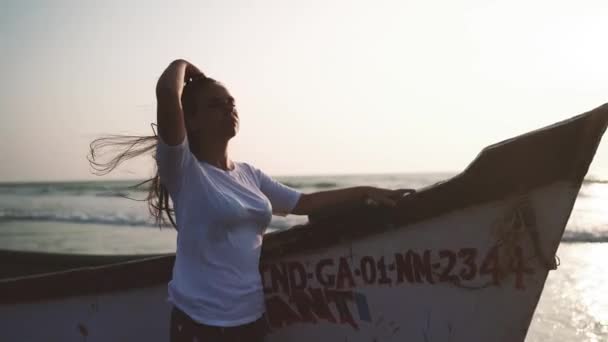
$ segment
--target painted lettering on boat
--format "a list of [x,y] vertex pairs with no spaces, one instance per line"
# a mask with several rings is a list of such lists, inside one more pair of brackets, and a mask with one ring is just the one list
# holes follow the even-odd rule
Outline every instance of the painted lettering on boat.
[[[358,330],[358,321],[371,319],[371,314],[367,308],[367,300],[364,295],[355,291],[357,288],[385,286],[431,285],[435,286],[447,283],[471,289],[502,285],[510,278],[515,289],[525,290],[524,276],[533,273],[533,269],[526,265],[521,246],[510,246],[508,254],[499,249],[500,245],[496,245],[481,255],[477,248],[408,250],[401,252],[379,256],[365,255],[358,258],[345,256],[315,260],[296,260],[260,264],[260,270],[266,298],[266,307],[271,327],[277,328],[299,322],[306,323],[315,323],[322,321],[338,324],[346,324]],[[505,277],[510,273],[514,277]]]
[[501,260],[505,253],[499,253],[499,246],[495,245],[482,256],[476,248],[462,248],[455,250],[446,249],[434,250],[427,249],[418,251],[413,250],[376,257],[369,255],[363,256],[358,259],[344,256],[333,258],[325,258],[315,261],[294,261],[262,264],[260,268],[265,294],[280,293],[287,293],[308,288],[312,285],[324,288],[342,290],[368,286],[391,286],[413,284],[424,284],[437,285],[445,282],[460,283],[487,280],[493,285],[501,285],[505,280],[504,274],[515,274],[513,286],[518,289],[525,289],[524,275],[533,273],[533,269],[526,265],[521,247],[516,245],[510,249],[508,260]]
[[323,288],[308,288],[306,289],[296,289],[287,295],[275,294],[266,297],[266,311],[269,323],[272,329],[276,329],[296,323],[310,323],[315,324],[321,321],[338,324],[343,324],[348,325],[357,331],[359,328],[359,321],[371,321],[371,317],[365,295],[351,290],[339,290]]

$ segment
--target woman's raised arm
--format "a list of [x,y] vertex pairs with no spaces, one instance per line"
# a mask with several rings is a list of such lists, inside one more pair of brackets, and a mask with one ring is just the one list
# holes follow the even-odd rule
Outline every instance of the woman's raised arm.
[[186,133],[184,117],[181,101],[181,97],[185,80],[195,75],[202,74],[200,70],[190,63],[184,60],[178,59],[169,64],[160,77],[156,86],[157,110],[157,120],[159,135],[164,142],[169,145],[176,145],[182,142]]

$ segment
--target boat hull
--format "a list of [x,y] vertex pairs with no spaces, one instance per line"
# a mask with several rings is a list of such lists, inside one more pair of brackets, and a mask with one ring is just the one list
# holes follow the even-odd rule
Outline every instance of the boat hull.
[[[269,322],[273,330],[267,341],[310,341],[321,336],[326,341],[523,341],[550,268],[554,266],[554,256],[578,189],[566,183],[558,183],[511,198],[453,212],[409,226],[401,227],[382,234],[320,251],[266,262],[262,268]],[[535,239],[542,235],[542,242]]]

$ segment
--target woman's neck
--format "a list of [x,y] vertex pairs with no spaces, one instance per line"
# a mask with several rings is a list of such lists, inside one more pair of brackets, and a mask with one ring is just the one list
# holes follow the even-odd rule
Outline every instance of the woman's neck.
[[197,139],[191,148],[192,152],[199,161],[202,161],[224,170],[230,170],[234,169],[234,165],[228,156],[228,140],[217,140],[219,139],[211,140]]

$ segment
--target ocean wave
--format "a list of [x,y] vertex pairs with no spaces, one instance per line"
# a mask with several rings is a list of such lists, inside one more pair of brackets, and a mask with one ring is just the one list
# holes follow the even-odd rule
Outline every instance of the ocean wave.
[[[79,212],[54,212],[42,210],[36,212],[5,209],[0,209],[0,222],[23,221],[64,223],[88,225],[105,225],[131,227],[158,228],[152,217],[139,215],[124,215],[120,216],[107,213],[95,213],[95,214]],[[304,223],[308,218],[301,216],[295,216],[291,217],[273,217],[269,227],[270,230],[282,230],[287,229],[295,225]],[[162,227],[172,227],[171,223],[165,223]]]
[[94,195],[97,197],[129,197],[129,193],[127,192],[101,192]]
[[598,179],[590,178],[588,179],[584,179],[583,184],[608,184],[608,180],[604,180]]
[[138,181],[104,181],[102,182],[68,182],[62,183],[58,182],[54,183],[8,183],[0,184],[0,194],[27,196],[95,196],[106,196],[109,194],[120,194],[148,192],[148,189],[144,187],[133,187],[139,183]]
[[[148,190],[147,186],[142,186],[135,188],[134,186],[141,182],[137,180],[123,181],[55,182],[27,183],[0,183],[0,195],[35,196],[77,196],[114,197],[133,197],[138,198],[143,196]],[[315,176],[307,177],[288,177],[279,180],[285,185],[301,190],[305,189],[310,191],[353,186],[357,184],[369,183],[371,186],[379,179],[367,177],[343,177],[337,182],[334,177],[328,181],[327,177]],[[403,187],[403,183],[407,179],[395,178],[396,184],[392,184],[391,178],[387,176],[380,179],[380,186],[389,187]],[[608,184],[608,180],[593,178],[584,179],[584,185],[589,186],[595,184]],[[415,184],[408,180],[408,184],[415,187]],[[420,181],[421,177],[414,179]],[[429,181],[421,183],[433,183]]]
[[[5,212],[0,211],[0,222],[19,221],[50,222],[78,224],[106,225],[132,227],[155,228],[159,228],[152,219],[147,217],[121,217],[114,215],[107,215],[102,214],[92,215],[80,213],[49,213],[45,212],[33,213]],[[576,243],[580,242],[599,243],[608,242],[608,231],[603,232],[594,231],[566,230],[561,241],[565,243]],[[269,227],[268,231],[284,230],[293,226],[306,223],[307,219],[301,216],[295,216],[293,217],[274,217]],[[163,227],[173,227],[169,224],[163,224]]]
[[309,188],[322,189],[331,188],[335,188],[339,186],[339,184],[332,182],[300,182],[286,181],[282,183],[290,187],[298,189]]
[[[147,185],[134,187],[142,181],[100,181],[96,182],[63,182],[35,183],[0,183],[0,195],[35,196],[84,196],[107,197],[135,197],[140,197],[149,191]],[[296,189],[309,188],[321,189],[338,187],[338,183],[319,181],[284,181],[283,183]]]
[[38,213],[22,213],[14,212],[4,213],[0,212],[0,221],[6,222],[9,221],[24,221],[47,222],[69,223],[88,224],[122,226],[137,227],[157,227],[153,220],[140,218],[128,217],[121,217],[109,215],[92,215],[77,213],[46,213],[42,212]]
[[562,242],[584,242],[599,243],[608,242],[608,232],[599,232],[577,231],[568,231],[567,229],[562,237]]

